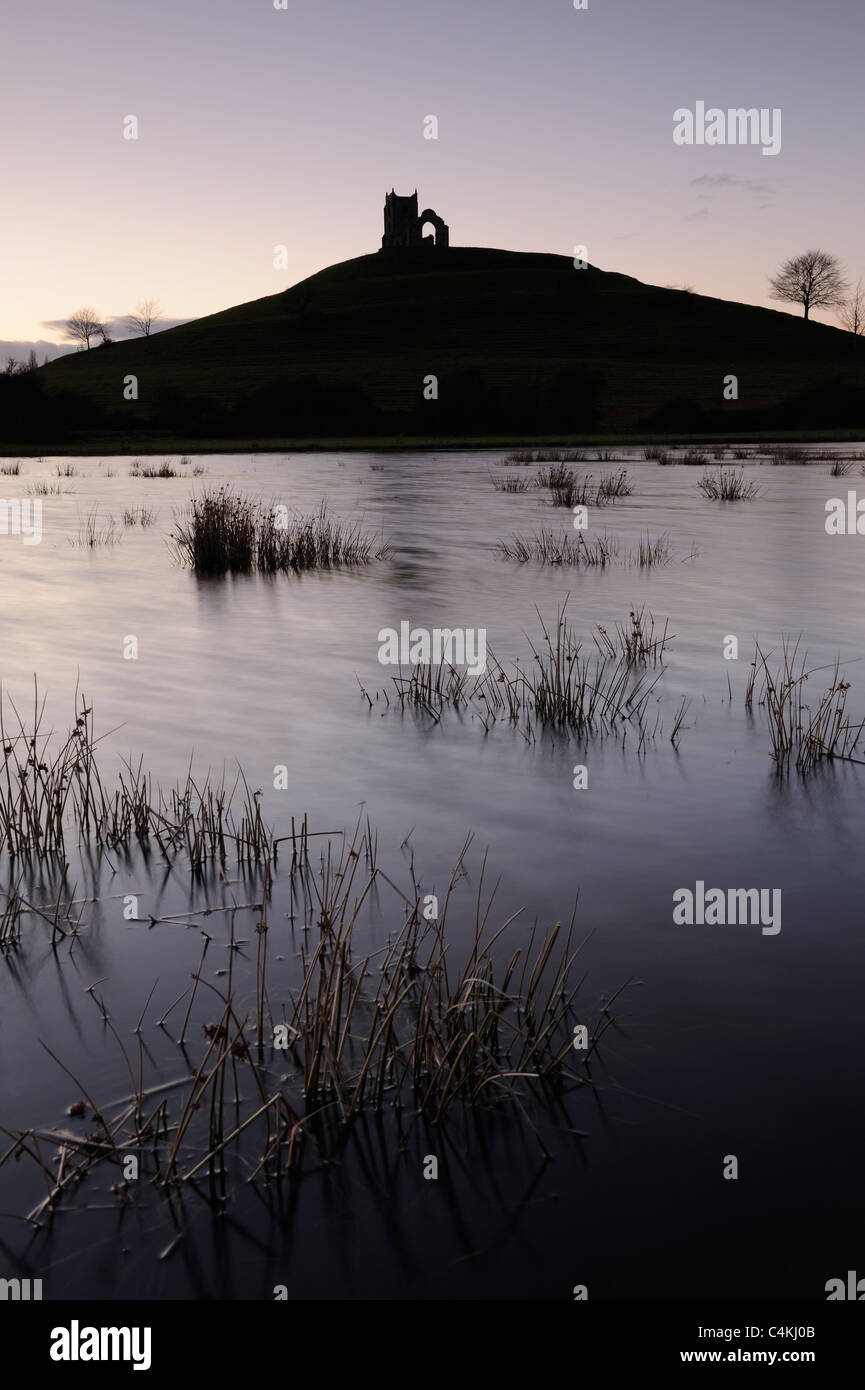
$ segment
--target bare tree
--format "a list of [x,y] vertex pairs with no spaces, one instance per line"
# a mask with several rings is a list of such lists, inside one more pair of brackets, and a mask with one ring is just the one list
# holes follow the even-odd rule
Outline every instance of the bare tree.
[[95,311],[90,307],[86,307],[77,310],[66,322],[66,331],[69,338],[79,343],[79,350],[90,349],[92,338],[102,331],[103,326]]
[[832,307],[842,302],[847,286],[839,261],[832,254],[817,250],[811,250],[799,256],[787,260],[776,275],[770,278],[771,292],[770,297],[792,303],[801,303],[804,307],[804,319],[808,320],[811,309]]
[[160,307],[156,299],[150,298],[140,302],[136,307],[135,311],[127,317],[127,322],[133,332],[141,336],[150,336],[154,322],[158,320],[160,312]]
[[865,290],[861,277],[855,289],[842,303],[838,311],[838,318],[844,328],[855,335],[865,335]]

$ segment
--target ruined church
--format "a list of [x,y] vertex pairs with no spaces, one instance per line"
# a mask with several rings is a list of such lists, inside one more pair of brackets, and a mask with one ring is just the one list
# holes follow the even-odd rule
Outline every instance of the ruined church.
[[[384,234],[382,238],[382,249],[396,247],[430,245],[447,249],[449,243],[449,227],[432,209],[426,208],[419,215],[417,190],[410,196],[396,195],[393,189],[385,196],[384,215]],[[423,236],[423,228],[430,223],[435,231],[433,235]]]

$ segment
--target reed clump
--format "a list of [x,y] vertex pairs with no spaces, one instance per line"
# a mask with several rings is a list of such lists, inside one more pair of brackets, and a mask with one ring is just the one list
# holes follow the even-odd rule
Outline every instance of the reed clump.
[[157,514],[155,509],[141,505],[123,508],[122,517],[124,526],[129,527],[140,526],[146,529],[154,524]]
[[697,486],[706,497],[712,500],[732,501],[741,500],[754,500],[760,496],[762,490],[756,482],[746,478],[742,468],[730,467],[721,467],[713,473],[707,471],[698,481]]
[[579,477],[563,463],[557,463],[545,469],[540,469],[536,475],[536,486],[550,490],[552,505],[572,508],[577,505],[590,506],[603,506],[632,493],[633,489],[626,468],[618,472],[604,475],[597,484],[593,483],[592,474],[586,474]]
[[79,526],[78,537],[72,542],[79,547],[90,549],[111,546],[117,543],[120,537],[115,519],[112,515],[100,517],[98,507],[94,507],[86,516]]
[[389,546],[366,537],[358,524],[345,524],[331,518],[324,504],[312,515],[289,517],[284,507],[270,507],[223,486],[204,490],[180,513],[175,515],[175,526],[168,543],[177,561],[202,574],[296,571],[325,567],[363,564],[389,555]]
[[147,478],[175,478],[179,476],[177,472],[167,461],[163,461],[160,465],[139,465],[130,469],[130,475],[133,476]]
[[167,862],[185,852],[193,870],[212,860],[224,865],[232,849],[238,863],[276,858],[277,846],[261,819],[257,792],[250,792],[240,772],[233,786],[209,777],[200,782],[189,769],[185,781],[165,792],[154,787],[141,762],[125,761],[116,776],[110,778],[100,769],[92,708],[83,695],[76,694],[74,723],[63,738],[45,730],[45,702],[34,680],[33,711],[28,722],[8,696],[0,695],[0,741],[4,758],[0,772],[0,851],[13,856],[62,854],[70,828],[78,838],[112,848],[150,841]]
[[528,478],[517,476],[507,476],[499,478],[491,474],[491,480],[495,490],[506,493],[518,494],[527,492],[531,486],[531,482]]
[[[850,683],[841,677],[839,660],[830,667],[808,669],[807,652],[800,652],[800,639],[793,643],[784,638],[781,645],[780,659],[773,668],[769,663],[770,653],[765,655],[757,643],[745,695],[745,704],[750,710],[756,693],[758,704],[765,709],[771,743],[771,755],[779,774],[785,774],[793,767],[802,775],[807,775],[824,761],[864,761],[855,756],[863,736],[865,720],[853,723],[845,711]],[[828,683],[816,682],[811,678],[828,669],[831,673]]]
[[[661,664],[668,644],[674,639],[665,622],[663,630],[656,633],[654,619],[642,609],[631,611],[629,622],[608,630],[600,626],[587,649],[567,616],[567,599],[559,610],[554,624],[547,624],[538,611],[541,639],[529,645],[530,659],[524,668],[518,661],[507,668],[488,651],[485,672],[474,675],[443,660],[437,665],[420,663],[393,678],[396,708],[420,711],[438,723],[446,709],[471,713],[487,732],[500,720],[509,722],[531,741],[537,728],[567,730],[582,735],[624,730],[630,722],[641,730],[648,701],[660,674],[650,681],[647,667]],[[390,706],[391,695],[386,688],[378,694]],[[361,691],[371,708],[374,700],[361,685]]]
[[543,529],[529,536],[514,534],[511,539],[498,542],[499,553],[503,558],[521,563],[536,561],[544,564],[570,566],[603,567],[613,563],[618,552],[618,544],[615,538],[611,538],[606,535],[586,539],[581,531],[571,535],[567,532],[559,533]]

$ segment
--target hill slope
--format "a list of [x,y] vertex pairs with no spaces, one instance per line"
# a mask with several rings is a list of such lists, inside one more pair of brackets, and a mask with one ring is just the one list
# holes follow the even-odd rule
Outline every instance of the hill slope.
[[[473,248],[423,248],[379,252],[333,266],[291,288],[159,334],[61,358],[36,373],[44,400],[43,433],[156,432],[178,438],[463,437],[605,433],[865,428],[865,341],[836,329],[782,313],[644,284],[630,277],[593,268],[578,271],[567,257]],[[722,384],[729,373],[738,377],[739,401],[724,401]],[[139,400],[123,400],[124,378],[137,377]],[[439,399],[424,399],[424,382],[435,375]]]

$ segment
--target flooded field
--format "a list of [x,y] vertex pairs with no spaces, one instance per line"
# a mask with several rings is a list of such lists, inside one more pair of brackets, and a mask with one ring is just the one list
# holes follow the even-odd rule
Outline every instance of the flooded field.
[[[64,812],[63,843],[38,853],[30,821],[5,819],[0,889],[0,1273],[43,1279],[44,1298],[330,1298],[572,1298],[580,1286],[593,1298],[823,1298],[826,1280],[855,1266],[865,1140],[861,1119],[865,752],[855,733],[865,714],[865,540],[827,531],[827,504],[865,493],[860,445],[802,462],[756,457],[661,464],[638,451],[503,465],[500,452],[217,456],[167,461],[166,476],[147,477],[128,459],[27,460],[0,481],[6,519],[0,558],[5,808],[22,806],[13,781],[21,768],[36,788],[79,719],[66,770],[70,786],[97,765],[106,805],[130,813],[129,835]],[[368,563],[299,570],[196,575],[168,544],[191,498],[225,486],[291,517],[327,511],[373,543]],[[483,633],[485,671],[421,689],[379,653],[412,631]],[[699,483],[723,467],[753,486],[751,497],[716,501]],[[581,671],[596,706],[556,718],[556,695]],[[324,988],[331,1030],[326,1048],[316,1018]],[[786,762],[776,740],[804,718],[810,744],[793,727]],[[537,474],[570,469],[574,493]]]

